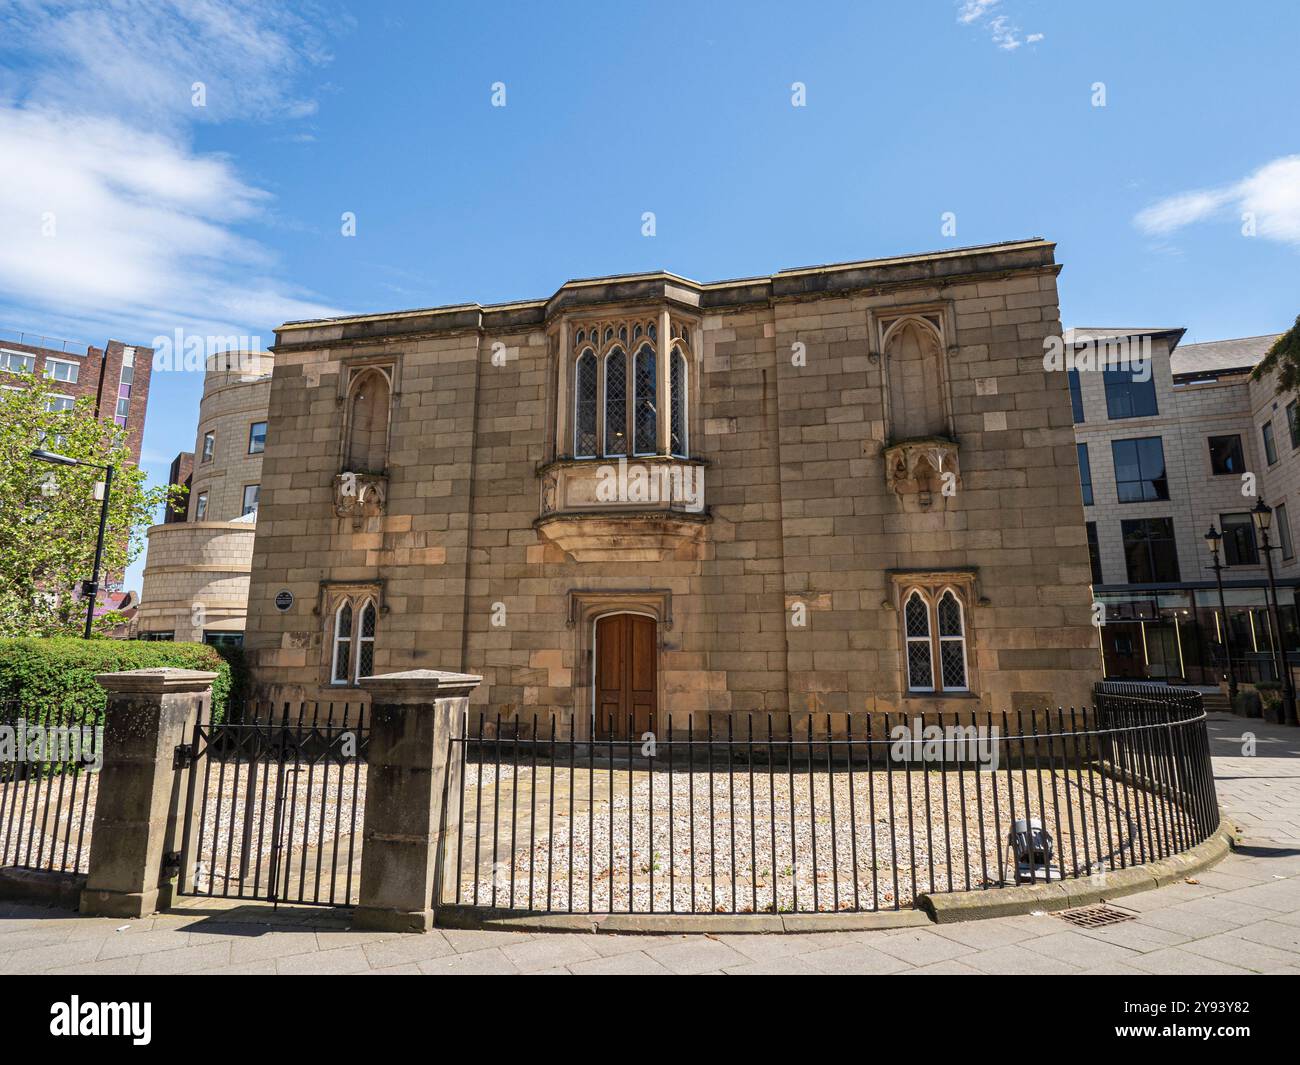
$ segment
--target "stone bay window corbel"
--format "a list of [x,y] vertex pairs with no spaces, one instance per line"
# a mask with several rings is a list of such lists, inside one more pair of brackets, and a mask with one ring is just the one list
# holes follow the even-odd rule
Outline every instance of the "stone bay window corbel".
[[561,320],[552,334],[557,359],[553,461],[541,467],[539,532],[578,559],[658,560],[700,542],[703,524],[707,522],[703,493],[703,463],[690,455],[691,425],[697,406],[696,324],[666,309]]

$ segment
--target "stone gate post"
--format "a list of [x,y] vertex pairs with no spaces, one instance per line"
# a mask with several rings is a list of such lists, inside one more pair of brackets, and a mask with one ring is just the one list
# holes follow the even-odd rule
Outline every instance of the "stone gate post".
[[449,740],[462,738],[469,693],[483,680],[480,676],[431,670],[417,670],[362,678],[359,683],[371,695],[371,721],[368,745],[368,769],[360,883],[360,901],[354,913],[353,926],[378,930],[424,932],[433,927],[433,896],[439,852],[445,836],[453,839],[457,829],[450,811],[444,827],[444,800],[460,793],[460,759],[453,750],[449,759]]
[[142,917],[170,904],[171,882],[164,868],[164,854],[178,850],[185,777],[174,768],[176,746],[191,740],[196,722],[210,714],[212,685],[217,673],[174,668],[153,668],[98,675],[95,680],[109,692],[103,737],[104,761],[98,778],[87,882],[79,901],[82,914],[119,917]]

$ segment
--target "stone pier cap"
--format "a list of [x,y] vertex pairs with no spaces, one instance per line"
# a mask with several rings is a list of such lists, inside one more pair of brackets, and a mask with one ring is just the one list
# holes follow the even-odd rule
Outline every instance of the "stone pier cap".
[[455,672],[427,669],[418,669],[360,678],[358,682],[361,688],[371,694],[372,701],[385,704],[404,703],[424,703],[440,698],[466,696],[482,682],[482,676]]
[[215,672],[168,667],[158,667],[95,675],[95,680],[109,692],[120,693],[163,694],[203,691],[210,687],[219,675]]

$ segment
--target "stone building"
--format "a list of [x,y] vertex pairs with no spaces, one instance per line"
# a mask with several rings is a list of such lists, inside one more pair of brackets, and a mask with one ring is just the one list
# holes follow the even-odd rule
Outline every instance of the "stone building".
[[[1300,399],[1276,394],[1276,379],[1252,383],[1248,377],[1278,335],[1183,345],[1183,328],[1133,329],[1074,329],[1068,336],[1080,351],[1090,346],[1144,345],[1149,354],[1149,374],[1115,369],[1070,373],[1076,436],[1096,599],[1106,607],[1102,640],[1107,676],[1217,683],[1224,673],[1223,642],[1228,633],[1240,679],[1269,679],[1274,675],[1265,560],[1250,512],[1261,497],[1274,509],[1271,542],[1286,648],[1298,647],[1294,592],[1300,580],[1293,533],[1300,510]],[[1227,619],[1223,618],[1206,533],[1212,526],[1224,534],[1221,553]]]
[[1060,334],[1054,245],[1038,239],[702,284],[662,272],[568,282],[548,298],[289,323],[277,330],[262,501],[253,560],[246,645],[261,693],[273,697],[359,702],[358,675],[427,667],[483,674],[473,705],[515,728],[602,736],[683,727],[755,712],[791,713],[797,729],[810,713],[1010,710],[1085,702],[1100,670],[1066,375],[1044,370],[1044,339]]
[[267,429],[273,356],[258,352],[228,352],[211,356],[206,367],[195,450],[179,454],[172,464],[172,482],[190,487],[187,502],[148,530],[148,544],[141,600],[133,632],[141,639],[242,643]]

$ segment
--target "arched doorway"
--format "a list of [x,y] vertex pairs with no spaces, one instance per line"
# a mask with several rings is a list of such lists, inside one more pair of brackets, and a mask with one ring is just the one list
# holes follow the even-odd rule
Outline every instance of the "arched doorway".
[[654,618],[643,614],[622,612],[600,616],[595,623],[595,653],[593,657],[594,733],[598,739],[616,739],[639,738],[644,732],[653,731],[657,704],[657,626]]

